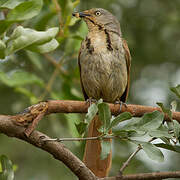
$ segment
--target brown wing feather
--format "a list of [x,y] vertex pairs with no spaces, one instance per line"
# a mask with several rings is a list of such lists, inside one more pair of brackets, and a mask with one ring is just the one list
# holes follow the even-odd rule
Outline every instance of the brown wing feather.
[[79,49],[78,62],[80,75],[80,79],[82,91],[85,99],[86,101],[88,98],[88,97],[84,89],[81,76],[81,68],[80,61],[80,57],[82,46],[83,41],[82,40],[80,51]]
[[121,97],[121,99],[120,100],[124,102],[126,101],[128,96],[130,83],[130,73],[131,61],[131,57],[130,53],[126,40],[123,39],[123,45],[125,52],[125,56],[127,68],[127,73],[128,77],[127,75],[128,79],[127,77],[128,82],[127,80],[127,86],[125,91]]

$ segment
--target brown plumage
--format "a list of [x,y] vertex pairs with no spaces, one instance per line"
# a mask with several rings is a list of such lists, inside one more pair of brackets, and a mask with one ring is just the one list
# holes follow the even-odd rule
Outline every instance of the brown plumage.
[[[80,71],[81,83],[83,93],[86,100],[90,98],[97,100],[101,98],[106,102],[114,103],[116,101],[120,101],[125,102],[127,98],[129,90],[130,76],[130,72],[131,58],[127,43],[122,37],[121,32],[120,25],[118,21],[111,13],[106,10],[99,8],[95,8],[78,13],[73,13],[74,16],[83,18],[86,23],[88,27],[88,33],[86,37],[82,42],[79,54],[78,62]],[[111,152],[105,160],[100,159],[101,148],[100,143],[97,139],[96,141],[87,141],[86,144],[84,156],[84,161],[87,166],[99,177],[103,177],[107,176],[111,165]],[[101,123],[97,116],[96,116],[89,125],[88,134],[89,137],[95,136],[99,136],[98,128],[101,126]]]

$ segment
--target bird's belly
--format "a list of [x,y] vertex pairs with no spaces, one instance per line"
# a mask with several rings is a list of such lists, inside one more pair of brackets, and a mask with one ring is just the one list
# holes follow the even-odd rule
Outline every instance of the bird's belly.
[[125,90],[127,83],[127,69],[125,59],[124,57],[122,60],[117,59],[113,54],[109,52],[104,52],[106,53],[94,53],[92,57],[92,55],[87,56],[87,55],[83,57],[83,53],[80,61],[81,67],[81,74],[82,82],[84,89],[86,93],[89,98],[98,99],[102,98],[104,101],[109,102],[114,102],[117,100],[119,100]]

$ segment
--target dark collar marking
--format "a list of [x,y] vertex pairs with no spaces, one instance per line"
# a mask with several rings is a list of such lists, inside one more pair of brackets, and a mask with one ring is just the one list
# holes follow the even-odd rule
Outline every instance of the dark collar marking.
[[107,29],[104,29],[105,35],[106,33],[106,38],[107,48],[109,51],[113,51],[112,45],[109,33],[108,33]]
[[86,37],[86,48],[87,48],[89,53],[92,54],[94,52],[94,48],[91,44],[91,39]]

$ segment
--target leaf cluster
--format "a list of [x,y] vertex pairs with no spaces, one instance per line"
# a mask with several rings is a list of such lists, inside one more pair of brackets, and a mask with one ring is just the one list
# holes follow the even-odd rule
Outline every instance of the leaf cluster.
[[41,53],[46,53],[52,51],[57,48],[59,44],[55,38],[58,32],[58,28],[51,28],[46,31],[42,32],[39,32],[35,30],[29,28],[25,28],[21,26],[17,26],[9,36],[8,36],[6,32],[7,30],[12,24],[17,23],[30,19],[39,14],[43,4],[43,0],[37,0],[39,1],[34,0],[23,2],[18,1],[14,0],[13,2],[9,0],[8,2],[5,1],[0,3],[0,8],[6,8],[10,9],[6,17],[2,20],[0,20],[0,26],[2,27],[0,30],[1,39],[0,40],[0,58],[3,59],[7,56],[8,56],[22,49],[30,50],[31,51]]
[[[146,153],[148,157],[159,162],[164,161],[164,155],[158,147],[174,151],[180,153],[180,147],[175,144],[179,143],[180,135],[180,125],[177,121],[172,119],[172,110],[165,108],[162,103],[157,103],[161,108],[163,112],[155,111],[151,113],[145,113],[143,117],[134,117],[128,112],[124,112],[115,117],[111,115],[110,109],[108,104],[103,102],[100,99],[96,104],[92,104],[89,108],[85,118],[86,122],[85,120],[83,127],[84,132],[87,126],[87,122],[89,122],[98,114],[99,118],[102,122],[102,126],[98,130],[103,134],[100,136],[102,149],[101,156],[102,159],[105,159],[110,152],[111,148],[111,144],[105,140],[107,138],[114,139],[114,138],[136,144],[139,147]],[[170,117],[170,121],[164,123],[164,117],[166,113]],[[162,143],[153,143],[154,139],[155,140],[159,138]],[[148,138],[149,140],[145,141],[143,140]],[[81,126],[82,126],[83,122],[80,122]],[[81,128],[81,135],[83,132]],[[178,90],[175,88],[176,92]]]
[[13,166],[12,161],[11,163],[11,159],[10,161],[7,156],[3,155],[1,155],[0,158],[0,179],[3,180],[13,180],[14,178],[14,171],[16,168],[16,166]]

